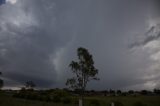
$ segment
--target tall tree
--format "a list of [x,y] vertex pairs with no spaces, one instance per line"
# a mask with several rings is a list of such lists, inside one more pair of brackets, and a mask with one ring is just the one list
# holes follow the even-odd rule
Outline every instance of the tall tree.
[[[0,90],[3,86],[3,81],[4,80],[0,79]],[[1,75],[2,75],[1,71],[0,74]]]
[[69,65],[70,69],[71,67],[72,72],[75,76],[74,77],[67,80],[66,85],[73,89],[78,89],[82,92],[80,93],[81,95],[81,99],[83,100],[84,91],[85,91],[87,84],[90,80],[100,80],[95,76],[98,74],[98,70],[94,67],[94,62],[92,56],[87,49],[81,47],[77,49],[77,51],[78,61],[72,61]]
[[32,89],[36,86],[34,82],[32,81],[27,81],[25,84],[26,88],[28,89]]

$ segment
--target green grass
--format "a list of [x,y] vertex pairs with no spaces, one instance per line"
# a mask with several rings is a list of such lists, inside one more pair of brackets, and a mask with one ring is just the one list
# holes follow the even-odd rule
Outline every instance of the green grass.
[[135,106],[133,105],[137,102],[140,102],[144,104],[146,106],[160,106],[160,96],[136,96],[138,97],[129,96],[123,97],[125,96],[121,96],[119,97],[90,97],[86,98],[87,101],[86,102],[87,106],[92,106],[90,105],[89,104],[89,100],[94,99],[98,100],[99,101],[100,101],[101,106],[109,106],[109,104],[113,101],[121,102],[124,106]]
[[[131,96],[121,97],[103,97],[99,96],[101,97],[95,96],[97,97],[85,97],[85,106],[109,106],[109,104],[113,101],[121,102],[124,106],[134,106],[133,104],[137,103],[135,102],[140,102],[144,104],[143,106],[160,106],[160,96],[139,96],[135,97]],[[77,102],[76,104],[75,102],[75,98],[73,99],[72,104],[55,103],[51,102],[37,101],[27,100],[14,98],[10,96],[0,94],[0,106],[78,106]],[[99,102],[98,104],[96,103]],[[140,105],[135,105],[138,106]]]

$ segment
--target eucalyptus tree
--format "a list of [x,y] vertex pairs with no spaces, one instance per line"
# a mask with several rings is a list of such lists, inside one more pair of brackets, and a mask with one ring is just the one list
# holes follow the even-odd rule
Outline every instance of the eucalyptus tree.
[[69,79],[67,79],[66,85],[73,89],[79,89],[80,91],[81,100],[83,101],[84,93],[87,85],[89,81],[94,80],[98,80],[100,79],[95,76],[98,74],[98,70],[95,68],[94,64],[93,57],[89,52],[87,49],[81,47],[77,49],[77,51],[78,61],[71,61],[70,65],[69,63],[69,67],[70,67],[72,72],[74,75],[74,77]]
[[27,81],[25,84],[26,89],[32,89],[37,86],[35,84],[33,81]]

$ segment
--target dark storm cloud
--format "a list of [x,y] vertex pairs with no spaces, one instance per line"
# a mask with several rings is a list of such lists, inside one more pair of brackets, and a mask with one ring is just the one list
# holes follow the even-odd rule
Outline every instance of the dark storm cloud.
[[0,0],[0,5],[5,4],[5,0]]
[[[35,1],[29,0],[21,0],[14,4],[7,4],[2,8],[1,13],[0,20],[4,21],[0,23],[1,33],[0,31],[1,39],[1,57],[0,55],[1,61],[1,70],[4,74],[4,77],[8,78],[14,81],[24,84],[25,81],[29,80],[33,80],[39,87],[43,87],[54,86],[57,78],[57,75],[54,67],[53,60],[54,55],[57,49],[66,43],[69,39],[71,35],[68,30],[70,22],[64,21],[68,19],[63,18],[69,14],[63,14],[64,11],[68,12],[67,7],[60,8],[56,8],[56,3],[51,0],[43,1],[45,0],[39,0]],[[10,12],[11,8],[13,10]],[[59,14],[59,10],[61,11]]]
[[[146,87],[153,88],[149,81],[152,81],[156,83],[157,79],[149,78],[148,74],[152,74],[155,75],[155,72],[148,71],[153,62],[148,58],[148,54],[144,51],[138,50],[132,53],[127,48],[133,41],[135,34],[145,32],[148,13],[147,9],[147,2],[142,0],[141,1],[137,0],[132,1],[126,0],[84,0],[80,1],[70,0],[18,0],[14,2],[7,3],[3,6],[0,7],[0,70],[3,72],[3,76],[6,81],[6,86],[11,87],[19,86],[28,80],[32,80],[36,83],[38,87],[65,87],[65,80],[69,77],[71,77],[68,66],[71,60],[76,58],[76,49],[81,46],[89,49],[94,58],[96,67],[99,69],[99,76],[101,80],[98,82],[94,82],[90,83],[88,88],[93,89],[107,89],[111,88],[116,89],[124,89],[131,88],[140,89]],[[151,40],[157,39],[159,35],[142,40],[142,44]]]
[[[67,65],[74,56],[71,51],[75,51],[78,46],[83,46],[89,49],[93,55],[95,60],[96,65],[100,71],[99,75],[102,81],[96,82],[91,83],[89,88],[96,88],[101,89],[108,88],[112,88],[116,89],[121,88],[125,88],[138,85],[139,89],[143,88],[144,84],[148,82],[148,81],[142,78],[146,76],[144,73],[147,67],[150,63],[147,54],[142,51],[138,51],[138,53],[133,54],[129,52],[127,46],[132,42],[128,42],[130,37],[135,36],[131,33],[136,31],[141,33],[144,32],[144,28],[143,24],[145,24],[146,18],[147,13],[145,5],[144,7],[145,2],[140,2],[134,1],[130,2],[124,1],[126,2],[110,1],[103,1],[99,2],[97,1],[93,1],[88,3],[86,1],[83,5],[83,9],[77,6],[77,13],[75,13],[77,16],[77,25],[78,29],[76,34],[77,36],[70,48],[67,50],[70,57],[70,59],[65,61]],[[64,62],[64,59],[60,60]],[[101,87],[97,87],[98,84]]]

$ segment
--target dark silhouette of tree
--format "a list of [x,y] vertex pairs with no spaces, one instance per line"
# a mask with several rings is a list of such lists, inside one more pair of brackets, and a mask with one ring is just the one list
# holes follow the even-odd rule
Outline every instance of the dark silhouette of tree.
[[26,89],[27,88],[23,87],[19,90],[22,92],[26,91]]
[[103,96],[107,96],[108,93],[109,95],[109,91],[105,90],[101,92],[105,95]]
[[[4,80],[0,79],[0,90],[3,86],[3,81]],[[1,71],[0,74],[1,75],[2,75]]]
[[131,95],[135,93],[134,92],[133,90],[129,90],[128,93],[129,94]]
[[154,91],[153,91],[156,95],[160,95],[160,89],[154,89]]
[[115,90],[110,89],[109,93],[115,95]]
[[146,95],[150,92],[146,90],[141,90],[140,94],[141,93],[142,95]]
[[119,95],[123,92],[121,90],[117,90],[117,94]]
[[67,80],[66,85],[73,89],[79,89],[81,93],[80,94],[82,98],[81,99],[83,100],[84,91],[85,91],[87,84],[90,80],[100,80],[95,76],[98,74],[98,70],[94,67],[94,62],[92,56],[88,51],[87,49],[81,47],[77,49],[78,61],[72,61],[69,65],[70,69],[71,67],[72,73],[76,74],[74,75],[76,76]]
[[26,89],[32,89],[36,86],[34,82],[32,81],[27,81],[25,84]]

